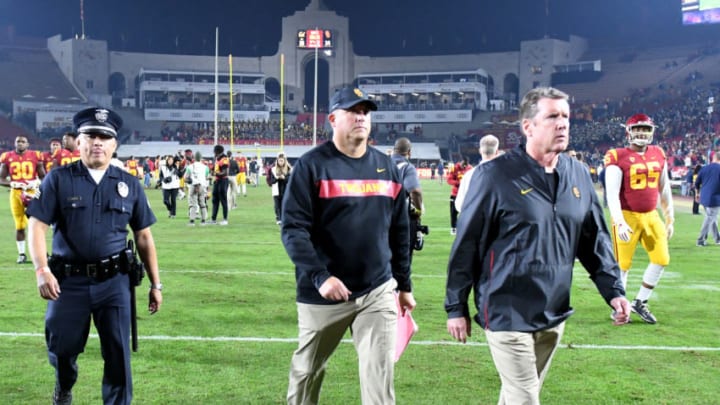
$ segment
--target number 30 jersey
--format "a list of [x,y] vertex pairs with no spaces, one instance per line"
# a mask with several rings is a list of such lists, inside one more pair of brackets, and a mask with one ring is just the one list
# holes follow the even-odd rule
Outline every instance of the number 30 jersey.
[[664,152],[659,146],[649,145],[643,155],[628,148],[611,149],[605,154],[604,161],[605,168],[611,165],[617,166],[622,170],[623,178],[620,193],[621,209],[636,212],[649,212],[656,209],[659,195],[660,178],[666,164],[666,157]]

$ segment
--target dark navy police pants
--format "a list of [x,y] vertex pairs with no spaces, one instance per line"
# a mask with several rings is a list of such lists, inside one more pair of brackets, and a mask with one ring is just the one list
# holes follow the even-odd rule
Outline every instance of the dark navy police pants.
[[91,317],[99,335],[104,366],[102,393],[104,404],[122,405],[131,403],[132,395],[132,382],[130,360],[130,297],[128,275],[119,274],[103,282],[98,282],[88,277],[74,276],[63,279],[60,284],[61,293],[57,301],[49,301],[46,314],[45,330],[49,361],[56,371],[56,379],[62,389],[67,390],[71,389],[77,380],[78,374],[77,359],[79,354],[83,352],[88,338]]

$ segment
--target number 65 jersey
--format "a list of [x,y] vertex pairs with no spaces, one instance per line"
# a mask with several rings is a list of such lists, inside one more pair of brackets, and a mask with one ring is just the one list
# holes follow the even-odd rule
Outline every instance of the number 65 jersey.
[[660,189],[659,189],[662,172],[666,166],[666,157],[664,152],[660,147],[653,145],[648,145],[646,151],[642,154],[627,148],[611,149],[605,154],[604,161],[605,168],[612,165],[618,166],[622,170],[623,176],[619,197],[622,210],[644,213],[654,211],[657,206]]

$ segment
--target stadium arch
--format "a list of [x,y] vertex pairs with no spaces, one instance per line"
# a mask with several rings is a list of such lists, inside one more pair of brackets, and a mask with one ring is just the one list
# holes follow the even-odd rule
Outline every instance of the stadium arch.
[[[314,103],[314,87],[315,57],[314,52],[305,56],[301,62],[302,70],[302,88],[304,88],[303,109],[306,113],[312,111]],[[329,62],[323,57],[318,56],[317,80],[318,84],[317,89],[317,103],[318,111],[327,111],[329,102],[329,95],[330,91],[329,80]]]
[[120,105],[121,99],[127,97],[126,81],[124,74],[120,72],[113,72],[108,79],[108,89],[110,94],[112,98],[112,104],[115,106]]
[[513,73],[508,73],[504,76],[503,83],[503,93],[505,101],[508,101],[511,105],[515,105],[518,103],[519,91],[519,79],[517,75]]

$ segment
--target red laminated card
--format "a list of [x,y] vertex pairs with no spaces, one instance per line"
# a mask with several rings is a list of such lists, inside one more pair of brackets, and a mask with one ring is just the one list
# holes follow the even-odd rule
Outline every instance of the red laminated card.
[[400,306],[397,292],[395,298],[398,309],[397,327],[396,344],[395,357],[394,361],[397,362],[409,344],[412,337],[418,330],[418,326],[414,320],[409,310],[404,310]]

